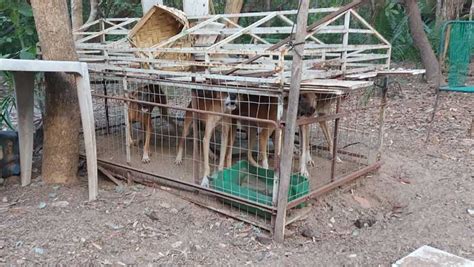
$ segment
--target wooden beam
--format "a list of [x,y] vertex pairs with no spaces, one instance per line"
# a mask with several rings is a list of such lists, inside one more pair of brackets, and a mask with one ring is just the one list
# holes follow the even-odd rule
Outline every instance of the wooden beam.
[[[359,5],[364,1],[362,0],[357,0],[355,1],[342,7],[336,11],[315,22],[307,27],[307,30],[305,34],[311,34],[312,36],[314,30],[320,26],[333,19],[339,16],[349,10]],[[279,48],[285,45],[289,42],[291,37],[287,37],[269,48],[269,50],[274,50]],[[249,59],[244,61],[244,64],[249,63],[250,63],[261,57],[261,55],[257,55],[257,56],[252,57]],[[237,70],[236,68],[231,70],[226,73],[227,75],[231,74]]]
[[18,124],[19,134],[20,156],[21,178],[21,185],[24,186],[29,185],[31,181],[32,169],[33,146],[34,128],[33,120],[34,96],[34,72],[15,72],[14,75],[15,84],[16,106],[18,113]]
[[294,142],[294,136],[296,125],[301,78],[302,78],[302,73],[301,69],[303,64],[304,42],[307,32],[307,23],[309,4],[309,0],[300,0],[300,11],[297,18],[295,41],[296,45],[293,50],[293,59],[292,72],[285,129],[282,153],[280,167],[280,177],[278,194],[277,213],[275,224],[274,238],[278,242],[283,242],[286,223],[286,215],[288,199],[288,192],[292,170]]

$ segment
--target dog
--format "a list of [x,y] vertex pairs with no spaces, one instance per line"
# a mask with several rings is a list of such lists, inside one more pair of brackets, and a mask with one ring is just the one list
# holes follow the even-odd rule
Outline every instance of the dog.
[[[310,175],[307,168],[308,165],[314,167],[315,165],[310,153],[310,125],[306,124],[307,125],[300,125],[301,154],[299,162],[300,164],[300,174],[307,177]],[[304,117],[317,116],[322,116],[326,115],[330,113],[331,106],[336,100],[340,96],[336,96],[332,94],[314,94],[316,103],[316,107],[312,115],[310,111],[305,114],[300,114]],[[328,144],[329,152],[332,159],[334,157],[333,152],[334,145],[332,136],[331,135],[326,121],[320,121],[319,124],[325,138]],[[337,162],[343,162],[339,157],[335,157]]]
[[[221,115],[196,112],[196,118],[205,123],[205,133],[203,139],[204,174],[201,184],[204,187],[209,187],[209,183],[210,167],[209,163],[210,149],[210,141],[213,132],[219,122],[222,122],[222,132],[220,153],[218,170],[222,170],[226,164],[226,150],[228,145],[228,141],[230,126],[232,122],[231,118]],[[195,99],[196,105],[196,109],[206,111],[231,114],[238,106],[239,98],[238,94],[222,92],[205,92],[201,90],[195,90],[193,96]],[[186,111],[185,115],[182,135],[179,141],[177,155],[175,161],[175,165],[180,165],[182,162],[185,138],[188,136],[193,118],[193,111]],[[192,101],[188,106],[188,108],[192,108]]]
[[[271,123],[261,122],[256,122],[241,120],[242,126],[247,129],[248,137],[248,145],[247,156],[249,163],[256,167],[269,168],[267,148],[267,144],[269,139],[273,134],[275,130],[275,125]],[[278,99],[275,97],[251,95],[248,95],[246,100],[242,101],[236,114],[242,116],[277,121],[278,103]],[[316,98],[314,94],[310,93],[304,93],[299,96],[298,116],[307,116],[314,113],[316,109]],[[253,157],[252,150],[255,144],[255,140],[257,135],[257,128],[261,128],[258,139],[259,155],[258,161],[261,161],[261,166]],[[231,145],[234,141],[236,128],[234,127],[229,138]],[[226,159],[227,162],[231,162],[231,155],[227,154]],[[285,98],[284,108],[286,111],[287,107],[286,100]]]
[[[155,106],[151,104],[147,104],[134,102],[129,102],[128,107],[128,114],[130,137],[130,145],[138,145],[139,141],[132,138],[132,124],[138,121],[141,125],[141,128],[145,130],[145,139],[143,151],[142,162],[146,164],[150,162],[150,141],[153,128],[152,123],[152,112]],[[159,85],[153,84],[148,84],[132,92],[129,97],[130,99],[152,103],[167,104],[167,100],[166,96]],[[159,107],[162,116],[164,117],[168,116],[168,107]],[[174,121],[169,123],[174,125]]]

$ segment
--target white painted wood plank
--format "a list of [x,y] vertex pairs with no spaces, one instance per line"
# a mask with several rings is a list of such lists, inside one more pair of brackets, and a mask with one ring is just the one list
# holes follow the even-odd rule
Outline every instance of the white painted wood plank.
[[16,72],[14,75],[15,82],[16,104],[18,115],[18,126],[19,134],[20,156],[21,178],[21,186],[30,185],[31,179],[33,148],[34,126],[33,122],[34,96],[34,73],[28,72]]
[[93,108],[89,77],[88,68],[86,63],[81,63],[81,70],[82,68],[81,76],[76,76],[77,93],[78,97],[82,123],[84,140],[86,153],[88,178],[89,198],[90,201],[96,200],[98,195],[98,178],[97,161],[96,146],[95,125]]
[[7,71],[14,71],[37,72],[58,72],[75,73],[80,74],[82,71],[81,66],[79,62],[56,61],[36,60],[32,60],[10,59],[0,59],[0,70]]

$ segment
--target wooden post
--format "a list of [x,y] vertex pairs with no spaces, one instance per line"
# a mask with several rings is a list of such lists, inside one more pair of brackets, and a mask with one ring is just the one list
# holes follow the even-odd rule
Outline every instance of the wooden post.
[[[331,154],[332,152],[331,172],[331,182],[334,182],[335,177],[336,165],[337,157],[338,159],[337,152],[338,134],[340,118],[339,117],[335,119],[334,125],[333,142],[332,149]],[[337,95],[336,104],[336,114],[337,116],[340,112],[341,97]],[[329,149],[331,149],[330,146]]]
[[351,12],[346,12],[344,19],[344,28],[343,41],[344,51],[342,57],[342,64],[341,69],[345,75],[345,73],[347,68],[347,53],[348,55],[347,49],[349,42],[349,32],[350,26]]
[[85,146],[87,163],[89,197],[89,201],[96,200],[98,193],[98,178],[97,161],[96,146],[95,125],[93,107],[87,63],[81,63],[82,72],[81,76],[76,76],[77,95],[79,100],[79,104],[83,129],[84,142]]
[[21,186],[25,186],[31,183],[31,179],[32,162],[33,148],[34,127],[33,123],[34,93],[34,73],[30,72],[16,72],[14,75],[15,82],[16,104],[18,115],[19,142],[20,148]]
[[276,223],[275,222],[274,239],[278,242],[283,242],[286,222],[286,215],[288,199],[288,191],[292,169],[294,141],[294,136],[296,124],[300,86],[302,75],[302,62],[304,50],[304,42],[307,30],[307,23],[309,4],[309,0],[300,0],[299,14],[297,15],[296,34],[294,40],[295,45],[293,49],[293,58],[291,74],[291,80],[289,96],[289,102],[286,119],[286,125],[285,129],[280,169],[280,179],[278,197]]
[[[132,139],[131,127],[130,122],[128,118],[128,109],[129,103],[125,102],[124,103],[124,108],[123,106],[124,111],[125,131],[126,141],[125,139],[126,149],[126,160],[127,164],[131,164],[131,144],[130,142]],[[123,89],[125,97],[127,98],[129,97],[128,92],[128,86],[127,77],[125,76],[122,81],[123,85]]]
[[382,91],[381,105],[379,113],[379,126],[377,150],[376,160],[379,161],[381,160],[383,145],[384,129],[385,113],[387,102],[388,81],[388,76],[384,76],[386,77],[383,77],[383,84],[381,89]]

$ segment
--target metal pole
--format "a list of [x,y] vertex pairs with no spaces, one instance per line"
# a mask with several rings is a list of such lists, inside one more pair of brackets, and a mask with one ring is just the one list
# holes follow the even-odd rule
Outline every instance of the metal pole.
[[[337,150],[338,134],[340,118],[338,116],[335,120],[334,128],[333,141],[332,149],[331,154],[332,152],[331,172],[331,182],[333,182],[335,177],[335,171],[337,156]],[[337,96],[336,105],[336,115],[339,114],[340,110],[340,106],[341,100],[340,96]]]
[[388,79],[387,75],[386,77],[385,75],[382,87],[382,95],[380,111],[379,118],[379,124],[378,143],[378,147],[377,152],[376,159],[378,162],[381,158],[382,153],[384,129],[385,111],[387,103],[388,80]]
[[309,4],[309,0],[301,0],[297,17],[296,32],[294,40],[292,69],[291,74],[291,80],[289,96],[289,103],[286,117],[287,121],[285,129],[281,161],[279,190],[278,194],[277,213],[274,235],[274,239],[278,242],[283,242],[286,222],[286,215],[288,199],[288,192],[292,167],[294,143],[294,136],[296,125],[297,113],[301,80],[302,76],[302,63],[304,51],[304,43],[306,34]]

